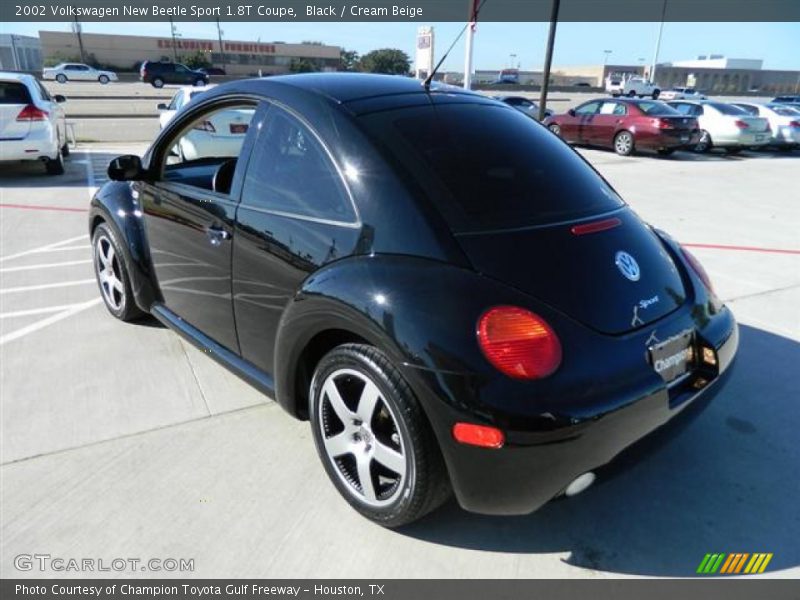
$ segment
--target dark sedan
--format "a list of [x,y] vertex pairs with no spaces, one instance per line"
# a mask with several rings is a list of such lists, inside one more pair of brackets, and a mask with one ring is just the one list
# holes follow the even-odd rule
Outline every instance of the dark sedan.
[[[535,102],[522,96],[494,96],[494,98],[516,109],[522,113],[536,120],[539,120],[539,105]],[[554,112],[550,109],[545,108],[545,118],[555,115]]]
[[[645,224],[577,153],[537,123],[505,105],[468,91],[424,86],[412,79],[360,74],[308,74],[231,82],[209,90],[174,116],[143,157],[124,155],[109,164],[110,179],[93,197],[89,218],[96,275],[104,304],[114,317],[128,321],[149,313],[277,402],[293,417],[309,420],[319,457],[334,486],[355,509],[384,527],[412,522],[441,505],[453,491],[462,506],[471,511],[506,515],[532,512],[555,496],[577,494],[594,481],[596,469],[703,397],[707,399],[720,389],[737,350],[738,330],[733,314],[720,302],[699,262],[668,235]],[[214,155],[214,146],[191,158],[180,151],[183,139],[235,109],[241,145],[237,156]]]
[[686,117],[664,103],[652,100],[620,99],[598,99],[586,102],[564,114],[553,116],[545,120],[545,125],[554,133],[572,143],[613,148],[618,154],[626,156],[638,150],[651,150],[663,155],[669,155],[677,149],[690,146],[700,133],[695,119]]

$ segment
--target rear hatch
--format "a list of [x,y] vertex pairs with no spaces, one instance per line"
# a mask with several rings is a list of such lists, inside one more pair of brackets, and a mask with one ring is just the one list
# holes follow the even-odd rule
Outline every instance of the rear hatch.
[[[365,128],[407,173],[407,179],[420,185],[477,271],[525,292],[600,332],[617,334],[640,327],[674,311],[683,303],[685,292],[679,272],[657,236],[628,209],[616,193],[575,151],[539,124],[506,105],[482,103],[456,104],[454,99],[431,94],[431,105],[382,111],[360,116]],[[599,221],[605,224],[599,231],[593,226]]]
[[767,131],[770,122],[766,118],[747,115],[742,115],[731,119],[735,121],[740,121],[746,123],[747,126],[745,130],[746,132],[755,133],[759,133]]
[[27,119],[17,121],[17,117],[27,105],[33,103],[30,94],[25,84],[15,80],[0,80],[0,140],[17,140],[26,138],[31,128],[31,121]]
[[[457,239],[477,271],[515,287],[552,306],[595,330],[610,334],[619,334],[648,324],[676,310],[686,299],[681,277],[673,261],[656,235],[627,208],[608,216],[577,222],[532,228],[526,230],[457,235]],[[591,232],[592,226],[599,223],[609,229]]]

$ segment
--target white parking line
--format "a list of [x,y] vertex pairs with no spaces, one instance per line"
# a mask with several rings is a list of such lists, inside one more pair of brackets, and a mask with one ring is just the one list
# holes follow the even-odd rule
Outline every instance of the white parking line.
[[87,302],[74,305],[73,307],[41,320],[35,322],[27,326],[0,337],[0,346],[29,334],[35,332],[55,323],[79,313],[92,307],[102,302],[102,298],[99,297]]
[[57,288],[84,285],[97,282],[93,277],[92,279],[88,279],[71,281],[46,284],[0,289],[0,295],[11,293],[23,292]]
[[54,268],[82,264],[91,264],[92,260],[90,258],[85,260],[79,260],[56,263],[51,263],[32,265],[4,268],[0,268],[0,273],[7,273],[12,272],[32,270]]
[[87,245],[73,246],[60,246],[55,248],[41,249],[34,252],[36,253],[48,253],[65,251],[80,250],[87,250],[91,249],[91,245]]
[[31,254],[49,251],[55,251],[61,248],[61,246],[80,240],[88,239],[88,234],[82,234],[82,235],[71,238],[29,250],[6,256],[0,257],[0,262],[14,259]]
[[57,312],[73,308],[79,305],[80,303],[71,304],[31,309],[29,309],[4,313],[0,313],[0,319],[12,318]]

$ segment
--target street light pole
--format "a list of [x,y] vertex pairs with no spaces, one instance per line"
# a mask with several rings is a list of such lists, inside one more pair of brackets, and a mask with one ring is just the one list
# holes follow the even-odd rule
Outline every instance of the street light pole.
[[217,18],[216,21],[218,31],[218,35],[220,51],[222,62],[222,66],[223,70],[226,70],[226,61],[222,37],[223,33],[221,29],[219,18]]
[[550,74],[554,44],[558,15],[560,4],[560,0],[552,0],[552,6],[549,31],[546,52],[545,62],[543,72],[543,80],[541,90],[539,105],[539,112],[538,117],[540,122],[544,120],[545,115],[545,111]]
[[649,79],[651,83],[655,84],[656,67],[660,48],[664,24],[667,5],[667,0],[663,0],[661,19],[652,63],[650,71]]
[[82,39],[82,29],[77,17],[75,15],[74,22],[74,27],[78,42],[79,46],[80,56],[82,63],[86,63],[85,51]]
[[478,0],[470,0],[470,10],[469,15],[470,21],[467,30],[467,36],[465,44],[465,64],[464,71],[463,88],[469,90],[471,88],[473,57],[473,41],[476,25],[476,13],[478,6]]
[[178,62],[177,54],[176,31],[176,26],[174,25],[172,17],[169,17],[169,21],[170,25],[172,42],[174,62]]

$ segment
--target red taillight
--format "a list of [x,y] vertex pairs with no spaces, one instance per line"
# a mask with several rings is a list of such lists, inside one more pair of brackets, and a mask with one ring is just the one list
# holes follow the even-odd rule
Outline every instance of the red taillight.
[[736,120],[735,122],[735,126],[740,129],[745,129],[749,128],[749,124],[744,121],[740,120]]
[[656,119],[656,126],[660,129],[670,129],[674,128],[674,122],[673,124],[670,120],[664,119]]
[[681,251],[685,259],[692,269],[701,280],[706,288],[713,294],[715,293],[710,279],[706,271],[696,257],[691,252],[681,245]]
[[507,376],[518,379],[539,379],[552,374],[560,364],[562,356],[562,349],[557,336],[547,323],[539,316],[527,310],[511,306],[497,306],[486,311],[479,320],[477,334],[480,347],[489,362]]
[[793,121],[789,123],[789,127],[794,128],[800,128],[800,121]]
[[48,113],[32,104],[29,104],[23,108],[16,118],[17,121],[43,121],[48,119]]
[[206,120],[199,123],[193,127],[194,130],[203,131],[209,133],[215,133],[216,129],[211,121]]
[[487,448],[500,448],[504,445],[505,439],[503,432],[497,428],[467,423],[457,423],[453,426],[452,433],[454,439],[460,443]]

